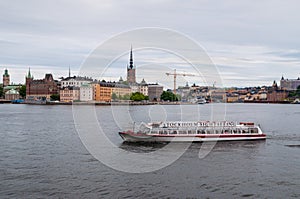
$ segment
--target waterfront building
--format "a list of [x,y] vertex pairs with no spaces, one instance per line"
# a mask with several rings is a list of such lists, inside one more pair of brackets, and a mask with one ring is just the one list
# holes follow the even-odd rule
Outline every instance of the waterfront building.
[[213,102],[226,102],[226,91],[223,89],[212,89],[208,91],[210,98]]
[[288,92],[284,89],[282,89],[278,88],[276,81],[274,81],[272,86],[269,90],[267,94],[267,100],[270,102],[280,102],[285,100],[288,96]]
[[130,96],[132,92],[131,91],[131,87],[127,85],[123,84],[116,83],[113,87],[112,89],[112,93],[115,93],[118,98],[121,98],[125,96]]
[[239,94],[239,102],[244,102],[247,96],[248,95],[243,94]]
[[12,89],[19,91],[21,90],[19,89],[23,86],[20,84],[16,85],[9,85],[4,87],[3,90],[4,93]]
[[5,69],[3,76],[3,87],[5,87],[9,85],[10,85],[10,75],[8,73],[8,69]]
[[[70,77],[70,76],[68,77],[61,80],[61,86],[60,86],[61,88],[68,87],[80,87],[81,85],[90,83],[94,80],[92,78],[76,76]],[[70,75],[70,71],[69,74]]]
[[161,86],[157,84],[148,84],[148,96],[150,101],[160,101],[160,97],[163,92],[163,86]]
[[263,90],[258,93],[259,95],[259,100],[267,100],[267,92]]
[[137,84],[136,83],[136,66],[134,64],[133,59],[132,46],[130,52],[129,65],[127,65],[127,81],[129,85]]
[[17,85],[11,85],[10,82],[10,76],[8,72],[8,69],[5,69],[3,76],[3,82],[2,87],[3,85],[3,90],[4,98],[7,100],[13,100],[18,99],[20,98],[19,91],[22,86],[21,84]]
[[238,94],[234,93],[227,93],[226,95],[226,99],[228,103],[232,103],[240,101],[238,100],[240,99]]
[[14,89],[12,89],[6,92],[5,93],[5,100],[11,100],[9,101],[15,100],[20,98],[20,95],[18,91]]
[[75,87],[67,86],[69,87],[65,87],[59,90],[61,91],[59,91],[60,97],[60,101],[65,102],[70,102],[79,101],[80,97],[80,89],[79,87]]
[[139,85],[137,84],[132,84],[134,85],[130,85],[131,93],[134,93],[139,92]]
[[92,84],[94,92],[92,93],[94,94],[93,96],[95,101],[101,101],[109,102],[113,99],[112,98],[113,93],[117,98],[121,99],[125,96],[129,96],[127,97],[129,98],[131,94],[131,88],[129,85],[117,83],[115,82],[108,82],[102,81],[100,82],[93,82]]
[[260,101],[264,101],[268,99],[268,96],[266,91],[262,90],[262,91],[257,92],[259,93],[253,93],[249,92],[246,96],[247,97],[243,97],[243,95],[240,95],[240,99],[242,99],[247,102],[248,101],[254,101],[258,102]]
[[190,94],[192,97],[192,99],[198,98],[199,99],[208,98],[209,94],[209,92],[208,94],[209,88],[206,86],[199,86],[194,83],[190,88]]
[[270,102],[279,102],[283,101],[288,97],[288,93],[284,90],[279,90],[275,91],[276,90],[272,91],[271,91],[267,93],[267,100]]
[[300,86],[300,80],[299,76],[297,79],[284,79],[283,75],[280,81],[280,87],[285,90],[291,91],[292,90],[297,90],[298,86]]
[[82,84],[80,87],[80,96],[79,100],[82,101],[92,101],[93,99],[94,94],[93,90],[93,86],[90,84]]
[[186,102],[194,98],[192,97],[191,93],[191,90],[189,84],[188,86],[188,82],[187,81],[185,86],[179,86],[176,92],[177,94],[181,96],[181,101]]
[[148,96],[148,85],[144,79],[142,79],[141,83],[139,85],[139,91],[137,91],[141,93],[145,96]]
[[194,98],[198,96],[198,95],[201,91],[200,90],[200,86],[199,86],[194,83],[190,88],[190,92],[191,94]]
[[111,100],[112,93],[112,89],[115,83],[107,82],[102,81],[102,82],[93,83],[94,93],[94,100],[97,101],[101,101],[110,102]]
[[59,94],[58,86],[57,85],[57,81],[54,80],[52,74],[45,74],[45,78],[44,79],[40,79],[34,80],[33,76],[31,75],[30,68],[26,77],[26,99],[37,99],[50,100],[50,96],[54,94]]

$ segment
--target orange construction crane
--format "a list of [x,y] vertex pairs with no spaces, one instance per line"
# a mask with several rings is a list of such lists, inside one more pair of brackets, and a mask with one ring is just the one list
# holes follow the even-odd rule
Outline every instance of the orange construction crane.
[[196,76],[192,74],[181,73],[177,73],[176,70],[176,69],[174,69],[174,73],[166,73],[166,75],[169,75],[167,76],[172,75],[174,76],[174,91],[173,91],[175,95],[176,93],[176,77],[179,76]]

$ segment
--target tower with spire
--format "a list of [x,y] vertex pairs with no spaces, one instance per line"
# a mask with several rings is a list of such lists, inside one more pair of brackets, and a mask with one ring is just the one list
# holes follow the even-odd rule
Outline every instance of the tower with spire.
[[131,85],[136,83],[136,68],[134,64],[133,59],[132,47],[131,45],[130,56],[129,61],[129,65],[127,65],[127,82]]
[[30,83],[32,82],[33,78],[32,74],[31,73],[30,69],[29,67],[28,73],[25,78],[26,86],[26,96],[29,96],[30,94]]
[[8,69],[5,69],[3,76],[3,87],[8,86],[10,83],[10,75],[8,73]]
[[69,77],[71,77],[71,70],[69,65]]

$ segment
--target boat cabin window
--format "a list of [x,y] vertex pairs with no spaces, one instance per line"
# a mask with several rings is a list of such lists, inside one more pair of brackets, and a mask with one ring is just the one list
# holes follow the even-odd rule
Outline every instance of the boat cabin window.
[[201,129],[203,130],[197,130],[197,134],[205,134],[205,130]]
[[250,128],[249,131],[251,133],[258,133],[258,129],[256,128]]
[[246,134],[249,133],[249,129],[248,128],[246,129],[242,129],[242,133]]
[[226,129],[222,132],[226,134],[230,133],[230,130]]

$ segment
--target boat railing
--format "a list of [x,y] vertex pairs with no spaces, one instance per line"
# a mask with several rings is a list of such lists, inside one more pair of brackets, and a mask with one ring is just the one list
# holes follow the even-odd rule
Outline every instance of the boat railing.
[[250,134],[259,133],[259,129],[256,127],[237,126],[237,127],[212,128],[208,127],[196,128],[156,128],[150,129],[146,132],[144,133],[155,134],[165,134],[169,135],[184,134]]

